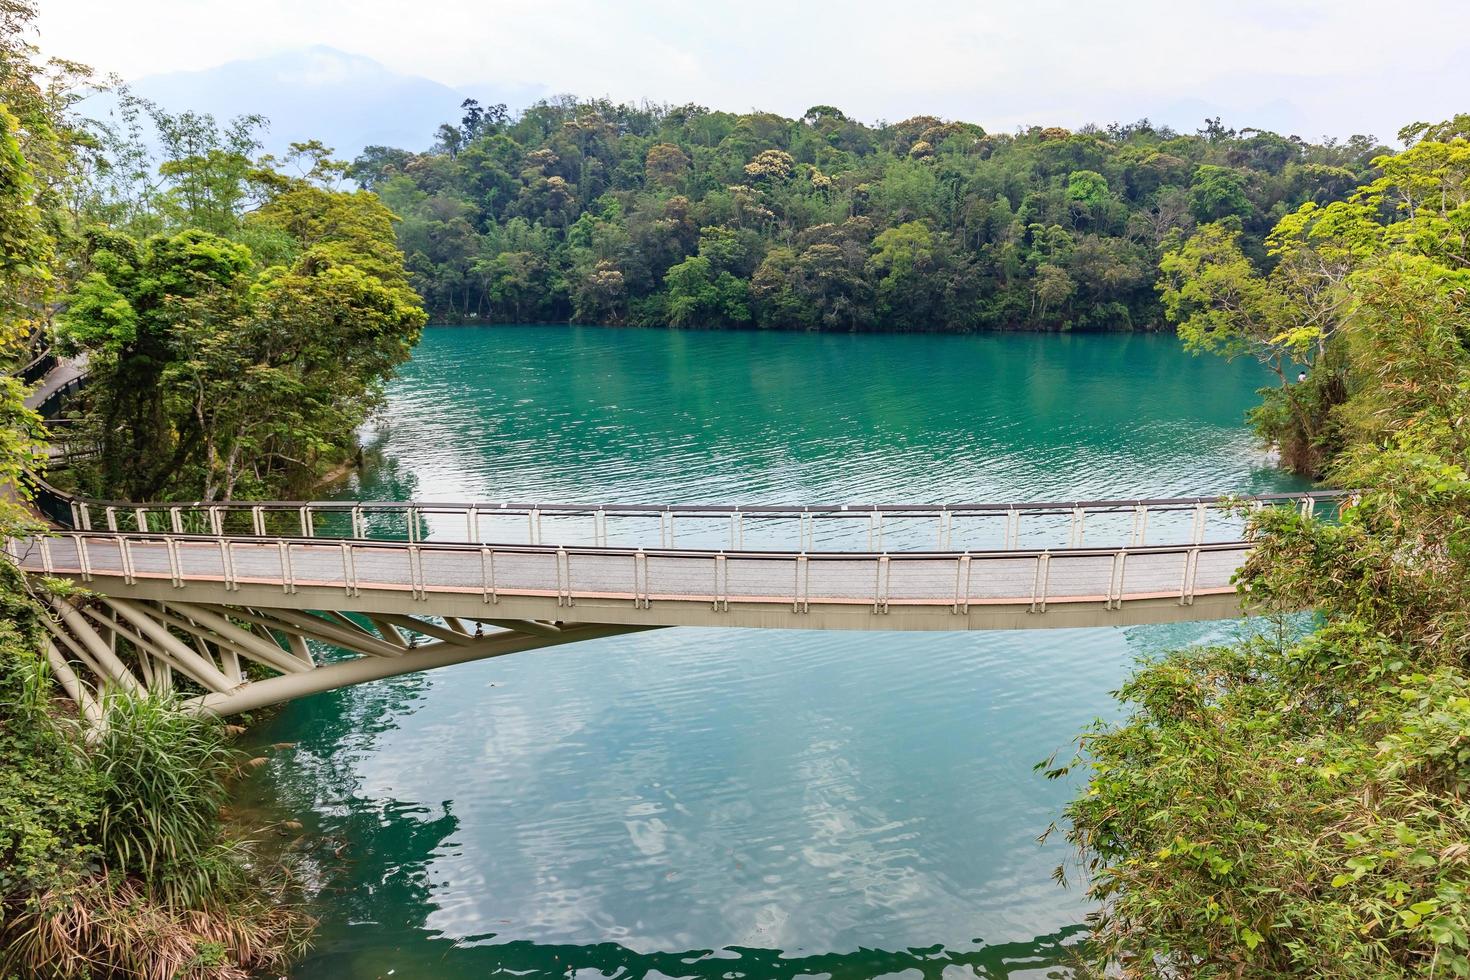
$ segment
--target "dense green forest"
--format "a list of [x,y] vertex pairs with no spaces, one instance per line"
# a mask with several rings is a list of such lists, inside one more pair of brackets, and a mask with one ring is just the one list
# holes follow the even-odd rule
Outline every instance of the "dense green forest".
[[[1257,544],[1238,580],[1244,600],[1276,621],[1256,638],[1231,645],[1186,648],[1143,663],[1120,691],[1132,714],[1121,724],[1100,723],[1081,740],[1090,781],[1069,810],[1069,834],[1085,854],[1091,894],[1102,903],[1090,941],[1102,976],[1379,978],[1470,976],[1470,452],[1470,114],[1439,124],[1405,128],[1406,151],[1379,161],[1380,174],[1343,202],[1306,206],[1282,218],[1268,237],[1273,263],[1251,263],[1235,228],[1208,225],[1166,255],[1160,285],[1184,342],[1195,349],[1308,365],[1306,381],[1270,389],[1255,421],[1263,433],[1305,454],[1338,486],[1361,488],[1336,517],[1313,519],[1292,511],[1262,512],[1253,522]],[[1298,610],[1317,612],[1308,633]]]
[[1266,232],[1301,203],[1337,200],[1368,179],[1383,148],[1368,136],[1319,144],[1210,121],[1196,134],[1181,134],[1146,122],[1069,130],[1037,127],[1010,135],[928,116],[869,127],[831,106],[813,106],[798,120],[767,113],[734,114],[693,106],[638,106],[566,98],[536,103],[517,115],[467,100],[460,124],[443,126],[429,153],[371,146],[352,164],[351,175],[394,210],[413,285],[440,319],[843,330],[1134,329],[1162,327],[1167,321],[1154,284],[1161,250],[1202,224],[1223,220],[1240,229],[1245,252],[1264,260]]

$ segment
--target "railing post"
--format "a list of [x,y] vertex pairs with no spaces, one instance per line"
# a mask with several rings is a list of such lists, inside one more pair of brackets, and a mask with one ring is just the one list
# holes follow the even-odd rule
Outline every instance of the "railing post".
[[956,572],[956,590],[953,610],[954,614],[967,614],[972,560],[967,551],[957,559]]
[[48,575],[54,574],[55,569],[50,547],[49,539],[43,536],[39,538],[40,551],[42,559],[42,563],[43,571]]
[[[635,608],[651,608],[651,592],[649,583],[648,557],[640,547],[634,554],[634,594]],[[639,586],[640,568],[642,579],[642,587]]]
[[1199,501],[1195,504],[1194,513],[1194,519],[1191,539],[1191,543],[1198,544],[1203,541],[1207,519],[1207,506],[1203,501]]
[[[558,548],[556,555],[556,563],[558,594],[557,599],[558,606],[572,606],[570,563],[570,553],[564,548]],[[565,572],[562,570],[565,565]]]
[[1011,507],[1007,512],[1007,519],[1004,546],[1006,550],[1013,550],[1018,548],[1021,516],[1019,511]]
[[179,506],[170,506],[169,511],[171,528],[173,533],[178,534],[183,533],[182,520]]
[[477,543],[479,540],[479,521],[478,508],[472,504],[467,508],[466,515],[466,543]]
[[881,554],[875,563],[875,588],[873,610],[875,614],[883,614],[888,612],[888,605],[891,583],[891,573],[890,560],[887,554]]
[[540,545],[540,514],[539,509],[533,508],[528,513],[528,527],[529,543],[533,545]]
[[289,543],[283,539],[277,539],[280,558],[281,569],[283,577],[282,587],[285,594],[294,594],[296,590],[295,586],[294,567]]
[[1130,536],[1130,546],[1141,546],[1145,544],[1147,529],[1149,510],[1147,506],[1139,504],[1135,506],[1132,532]]
[[77,551],[82,578],[84,582],[92,582],[92,572],[86,536],[74,533],[73,538]]
[[112,506],[106,506],[104,511],[108,531],[118,532],[116,514],[116,508]]
[[366,539],[366,535],[361,506],[354,504],[350,509],[351,536],[356,539]]
[[181,573],[177,539],[169,537],[165,541],[169,562],[171,581],[174,588],[178,589],[184,586]]
[[1113,554],[1113,562],[1106,605],[1110,609],[1121,609],[1123,597],[1124,582],[1126,559],[1128,553],[1126,549],[1120,549]]
[[809,612],[809,557],[803,552],[797,555],[794,569],[795,575],[793,605],[793,611],[802,613]]
[[118,546],[125,584],[130,586],[135,584],[135,578],[129,540],[120,534],[116,538]]
[[1034,572],[1032,600],[1028,611],[1032,613],[1042,613],[1046,612],[1047,597],[1049,586],[1049,572],[1050,556],[1049,551],[1044,551],[1036,557],[1036,564]]
[[713,611],[728,611],[729,607],[728,590],[728,566],[725,554],[722,550],[715,556],[714,571]]
[[221,556],[222,570],[226,591],[238,591],[238,586],[236,582],[231,543],[229,539],[221,537],[219,541]]
[[1073,505],[1068,540],[1069,547],[1080,547],[1083,543],[1085,532],[1085,510],[1079,505]]
[[408,545],[412,597],[416,600],[424,600],[426,591],[422,563],[421,547],[416,543]]
[[301,532],[303,538],[310,538],[314,537],[314,521],[312,508],[308,505],[304,505],[299,508]]
[[358,588],[355,567],[355,557],[352,544],[344,541],[340,544],[343,561],[344,585],[345,594],[351,597],[361,594]]
[[482,592],[483,601],[487,604],[493,603],[498,604],[499,600],[495,578],[494,553],[491,548],[482,545],[481,550]]
[[1179,605],[1186,606],[1193,604],[1198,570],[1198,561],[1201,549],[1197,547],[1193,547],[1186,553],[1182,578]]
[[252,528],[255,536],[264,537],[266,533],[264,521],[263,510],[259,505],[252,505],[250,508],[252,523]]
[[149,523],[148,512],[146,508],[140,506],[135,508],[135,519],[138,531],[145,534],[150,532],[151,529]]

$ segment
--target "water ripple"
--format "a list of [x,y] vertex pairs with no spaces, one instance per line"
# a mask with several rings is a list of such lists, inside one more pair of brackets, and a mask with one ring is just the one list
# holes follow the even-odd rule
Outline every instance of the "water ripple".
[[[1079,891],[1058,889],[1049,873],[1070,856],[1060,844],[1035,844],[1076,786],[1037,778],[1031,767],[1104,713],[1135,656],[1228,632],[1233,626],[1188,624],[1147,629],[955,634],[851,634],[790,631],[670,630],[612,638],[338,692],[288,707],[261,738],[303,743],[268,774],[322,834],[352,841],[322,933],[322,945],[301,976],[480,976],[491,970],[552,976],[586,968],[610,976],[869,976],[906,970],[1002,976],[1060,962],[1088,906]],[[372,436],[381,460],[343,492],[383,498],[763,503],[1068,499],[1289,489],[1257,449],[1240,421],[1258,383],[1252,367],[1188,358],[1167,338],[1144,336],[846,337],[547,328],[433,328],[390,393]]]

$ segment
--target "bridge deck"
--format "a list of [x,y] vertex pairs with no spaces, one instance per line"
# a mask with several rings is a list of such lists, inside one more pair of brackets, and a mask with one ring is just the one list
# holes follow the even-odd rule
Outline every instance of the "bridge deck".
[[638,625],[744,625],[829,628],[950,630],[1010,626],[1108,625],[1236,614],[1231,579],[1250,548],[1246,542],[1103,549],[1015,550],[972,553],[780,553],[578,548],[230,537],[63,531],[56,536],[14,542],[11,547],[26,570],[72,577],[105,594],[240,603],[250,594],[256,604],[483,617],[513,607],[517,618]]

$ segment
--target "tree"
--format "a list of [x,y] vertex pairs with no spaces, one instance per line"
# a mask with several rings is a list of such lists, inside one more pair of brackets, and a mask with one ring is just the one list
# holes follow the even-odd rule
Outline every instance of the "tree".
[[1047,318],[1049,311],[1061,308],[1073,294],[1076,288],[1076,284],[1064,269],[1045,262],[1037,270],[1033,287],[1033,312],[1037,319],[1044,322]]
[[915,221],[884,230],[875,237],[867,264],[870,274],[877,278],[876,298],[878,320],[893,325],[901,325],[941,315],[937,273],[941,263],[934,234],[925,223]]
[[1121,723],[1097,723],[1082,736],[1078,760],[1090,768],[1088,787],[1068,806],[1069,838],[1083,850],[1091,897],[1102,905],[1091,935],[1097,965],[1124,975],[1150,976],[1181,963],[1195,976],[1317,976],[1379,978],[1470,975],[1470,877],[1461,858],[1470,823],[1462,801],[1470,786],[1461,744],[1470,713],[1470,494],[1470,349],[1470,296],[1452,269],[1424,256],[1397,252],[1368,258],[1349,284],[1359,300],[1342,335],[1353,350],[1353,392],[1344,409],[1355,421],[1331,467],[1336,481],[1360,489],[1331,520],[1313,520],[1292,509],[1267,509],[1250,522],[1254,547],[1240,576],[1242,594],[1258,612],[1277,615],[1313,608],[1311,633],[1283,627],[1242,643],[1177,650],[1142,667],[1119,692],[1129,709]]
[[1252,207],[1245,193],[1243,179],[1235,170],[1226,167],[1211,165],[1201,165],[1195,172],[1191,186],[1191,206],[1193,215],[1199,223],[1213,222],[1230,217],[1244,217],[1251,213]]
[[645,162],[645,171],[649,181],[659,186],[668,187],[677,186],[686,176],[690,167],[689,157],[676,145],[664,142],[656,144],[649,149]]
[[665,277],[668,294],[668,314],[670,323],[676,326],[723,326],[750,322],[747,284],[726,271],[716,271],[710,259],[704,256],[694,256],[672,267]]
[[1067,199],[1086,208],[1086,215],[1094,216],[1101,212],[1108,200],[1107,178],[1094,170],[1074,170],[1067,177]]
[[[718,228],[739,235],[741,261],[722,265],[751,288],[754,314],[837,329],[877,323],[932,330],[968,330],[977,325],[1117,329],[1158,326],[1165,321],[1161,303],[1141,270],[1192,233],[1198,221],[1237,221],[1242,252],[1265,268],[1268,223],[1308,201],[1329,206],[1366,180],[1380,148],[1366,138],[1315,145],[1255,130],[1217,127],[1186,136],[1146,123],[1071,131],[1054,127],[988,135],[980,126],[924,114],[890,125],[866,126],[831,106],[817,105],[795,120],[768,113],[729,114],[698,106],[626,105],[567,97],[545,100],[500,123],[489,108],[468,99],[437,146],[424,153],[367,151],[352,169],[403,220],[395,225],[400,245],[411,258],[413,281],[437,316],[516,320],[517,308],[488,291],[485,272],[499,252],[528,253],[545,271],[547,297],[519,301],[520,317],[585,318],[599,308],[610,321],[667,325],[668,271],[699,251],[703,229]],[[923,221],[932,236],[934,262],[901,301],[877,297],[877,287],[830,290],[811,262],[806,273],[772,268],[758,290],[755,278],[767,253],[784,246],[797,258],[818,240],[813,231],[861,216],[873,224],[858,256],[839,243],[843,265],[866,275],[867,243],[884,231]],[[623,302],[599,300],[600,262],[611,262],[622,276]],[[1076,287],[1061,305],[1049,299],[1062,281],[1035,282],[1043,265],[1065,272]],[[502,230],[517,219],[538,230],[536,242],[507,243]],[[261,262],[287,261],[277,242],[248,239]],[[824,320],[811,306],[828,298],[848,312]],[[617,202],[619,221],[602,220],[608,201]]]
[[[20,148],[18,119],[0,105],[0,362],[16,367],[30,354],[32,337],[40,327],[35,314],[50,289],[53,242],[44,230],[41,212],[35,201],[35,184],[29,162]],[[21,487],[24,470],[38,465],[43,458],[41,419],[24,406],[25,390],[19,379],[7,373],[0,376],[0,486]],[[8,535],[27,522],[24,510],[8,495],[0,495],[0,534]]]
[[783,183],[791,178],[794,170],[795,162],[789,153],[778,149],[769,149],[759,152],[743,169],[746,176],[754,180],[776,183]]
[[[352,431],[376,398],[377,387],[407,355],[425,319],[394,236],[394,217],[372,192],[334,190],[347,168],[319,143],[294,144],[290,158],[300,176],[276,171],[271,160],[247,161],[241,143],[226,164],[213,147],[220,136],[205,119],[178,125],[178,184],[164,193],[188,204],[157,209],[170,231],[142,238],[96,226],[88,231],[78,264],[79,278],[57,325],[61,348],[89,355],[88,409],[81,432],[97,449],[96,463],[82,472],[91,491],[140,500],[175,494],[208,499],[304,486],[349,450]],[[187,225],[200,217],[220,232]]]

